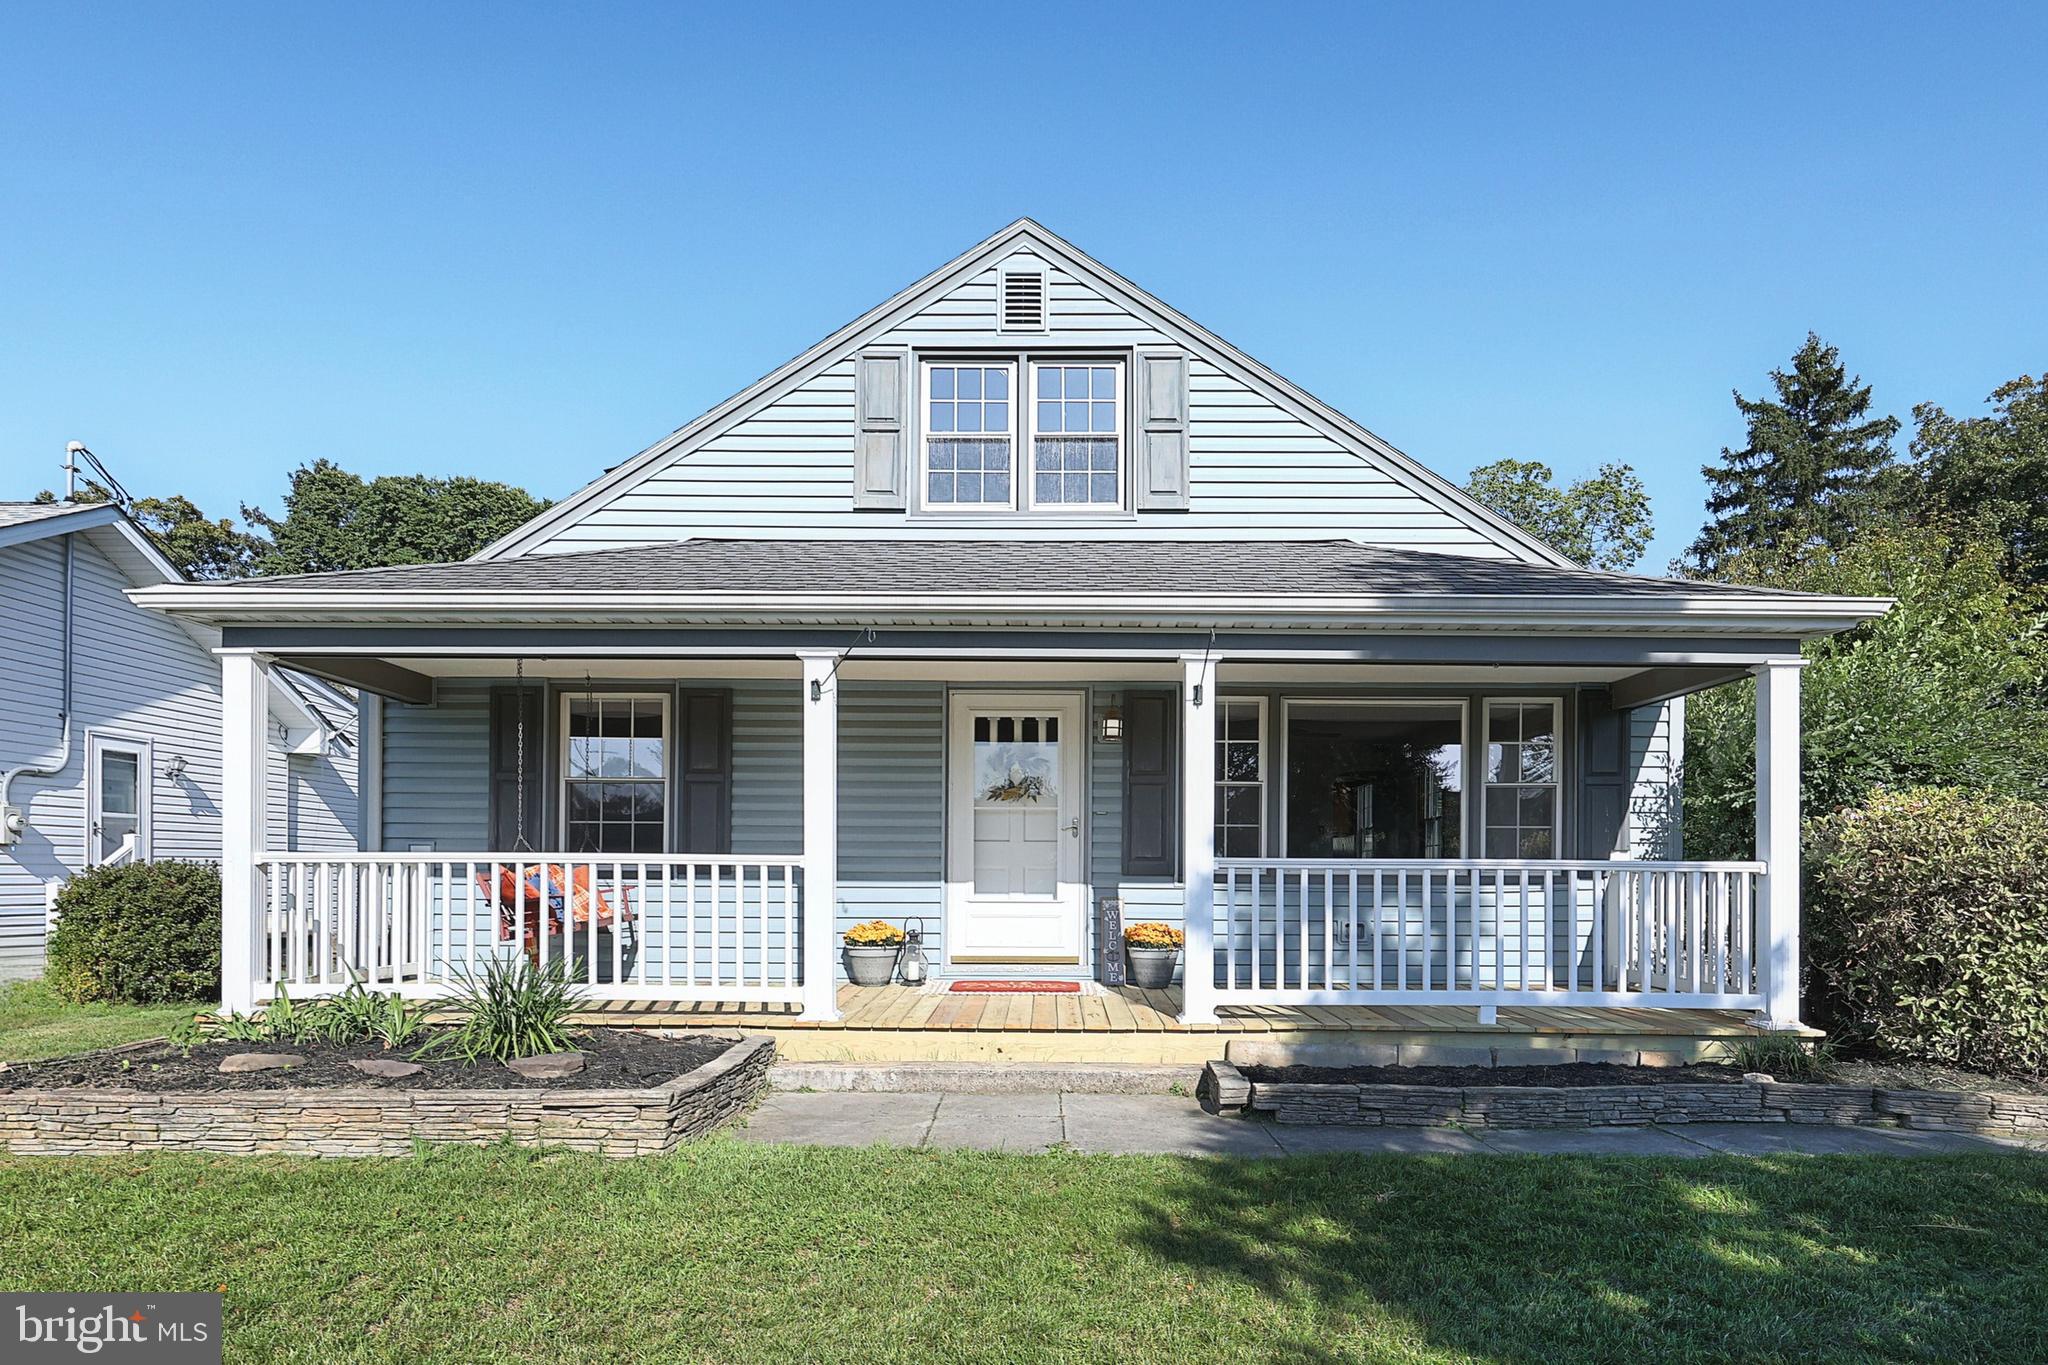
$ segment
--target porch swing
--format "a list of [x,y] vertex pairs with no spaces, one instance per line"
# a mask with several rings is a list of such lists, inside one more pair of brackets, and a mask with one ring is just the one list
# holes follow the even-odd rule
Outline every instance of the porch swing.
[[[497,906],[498,943],[521,942],[529,964],[539,965],[542,933],[562,941],[564,950],[556,961],[573,960],[579,938],[593,951],[597,933],[630,933],[629,942],[620,944],[621,976],[626,974],[639,949],[636,918],[627,902],[630,887],[613,888],[619,903],[594,883],[593,864],[517,863],[495,867],[496,885],[491,884],[491,872],[475,874],[481,892]],[[527,837],[526,696],[524,686],[524,659],[515,659],[518,705],[515,726],[515,854],[536,854]],[[595,977],[605,980],[605,955],[596,952]],[[586,674],[586,701],[595,698]]]

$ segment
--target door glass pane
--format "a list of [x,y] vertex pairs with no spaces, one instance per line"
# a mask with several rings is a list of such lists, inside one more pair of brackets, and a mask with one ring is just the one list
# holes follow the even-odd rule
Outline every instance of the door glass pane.
[[1382,858],[1446,858],[1460,856],[1462,812],[1462,708],[1454,703],[1317,704],[1291,706],[1287,724],[1287,855],[1291,857]]
[[139,835],[140,761],[134,752],[102,750],[99,755],[99,807],[94,835],[94,861],[102,861],[117,854],[125,842]]
[[1060,827],[1060,744],[1055,717],[1005,715],[975,720],[972,771],[974,891],[984,895],[1052,895],[1056,890]]

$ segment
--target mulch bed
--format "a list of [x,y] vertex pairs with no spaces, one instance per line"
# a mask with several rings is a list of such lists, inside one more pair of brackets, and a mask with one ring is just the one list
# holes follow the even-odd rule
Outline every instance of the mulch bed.
[[1242,1066],[1241,1073],[1253,1083],[1356,1084],[1449,1087],[1511,1086],[1520,1087],[1575,1087],[1672,1084],[1740,1084],[1743,1072],[1737,1067],[1706,1063],[1667,1067],[1645,1067],[1598,1063],[1565,1063],[1556,1065],[1495,1067],[1454,1067],[1448,1066],[1388,1067]]
[[[585,1070],[567,1078],[541,1081],[523,1077],[495,1061],[468,1063],[453,1057],[416,1057],[416,1042],[388,1052],[374,1043],[346,1045],[231,1042],[211,1041],[184,1050],[167,1043],[40,1063],[19,1064],[0,1071],[0,1090],[93,1088],[122,1090],[207,1092],[370,1087],[385,1089],[532,1089],[541,1090],[642,1089],[661,1085],[712,1060],[734,1045],[737,1039],[701,1035],[673,1038],[595,1028],[577,1035],[575,1044],[586,1056]],[[222,1074],[218,1069],[222,1057],[247,1052],[288,1053],[306,1057],[303,1065],[283,1070]],[[373,1077],[345,1064],[352,1059],[387,1058],[419,1062],[425,1070],[397,1080]]]

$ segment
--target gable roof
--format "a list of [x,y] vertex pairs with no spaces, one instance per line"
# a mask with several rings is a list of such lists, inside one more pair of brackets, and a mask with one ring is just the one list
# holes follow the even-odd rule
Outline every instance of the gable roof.
[[1547,619],[1566,629],[1616,629],[1678,623],[1704,631],[1818,634],[1882,613],[1883,599],[1829,597],[1363,545],[1347,540],[1280,542],[890,540],[867,541],[690,540],[648,546],[291,576],[148,590],[135,596],[141,604],[213,621],[396,621],[406,623],[566,620],[580,625],[642,620],[680,623],[983,620],[1013,623],[1084,620],[1328,620],[1356,630],[1397,620],[1417,629],[1455,629],[1481,622],[1516,627]]
[[0,547],[82,532],[117,565],[135,587],[185,581],[155,542],[116,503],[35,502],[0,502]]
[[767,405],[845,353],[875,338],[968,279],[1021,249],[1035,250],[1302,421],[1378,467],[1411,492],[1525,562],[1571,568],[1571,561],[1370,431],[1029,218],[1020,219],[876,306],[718,405],[612,469],[475,555],[478,560],[495,560],[524,554],[557,530],[653,473],[669,458]]

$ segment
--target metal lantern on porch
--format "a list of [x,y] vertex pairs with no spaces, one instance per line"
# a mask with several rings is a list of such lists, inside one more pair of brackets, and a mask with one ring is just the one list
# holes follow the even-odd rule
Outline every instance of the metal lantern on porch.
[[899,958],[898,969],[901,982],[907,986],[921,986],[928,978],[928,964],[922,944],[923,927],[921,918],[913,917],[905,922],[905,939]]

